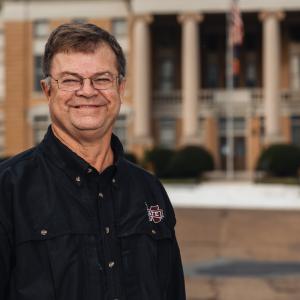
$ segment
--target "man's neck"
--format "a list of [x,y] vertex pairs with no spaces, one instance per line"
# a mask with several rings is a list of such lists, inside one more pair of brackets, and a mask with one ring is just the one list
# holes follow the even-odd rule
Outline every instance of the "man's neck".
[[78,138],[71,136],[61,129],[53,124],[52,125],[52,130],[55,136],[66,146],[100,172],[107,168],[109,166],[113,164],[114,157],[113,156],[113,152],[110,145],[111,139],[111,132],[98,139],[94,140],[82,140]]

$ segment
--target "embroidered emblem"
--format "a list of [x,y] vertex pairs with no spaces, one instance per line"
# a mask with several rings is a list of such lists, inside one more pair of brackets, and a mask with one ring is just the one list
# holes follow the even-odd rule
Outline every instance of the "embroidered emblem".
[[159,205],[152,206],[151,205],[149,209],[147,204],[146,204],[149,220],[151,222],[157,223],[161,222],[164,217],[163,210],[159,208]]

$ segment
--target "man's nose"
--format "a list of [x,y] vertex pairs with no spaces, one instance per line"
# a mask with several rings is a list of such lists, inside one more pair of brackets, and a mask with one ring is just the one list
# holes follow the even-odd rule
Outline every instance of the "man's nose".
[[80,95],[90,97],[98,94],[98,90],[93,87],[93,84],[91,79],[89,78],[84,78],[82,82],[82,86],[81,89],[77,91],[77,94]]

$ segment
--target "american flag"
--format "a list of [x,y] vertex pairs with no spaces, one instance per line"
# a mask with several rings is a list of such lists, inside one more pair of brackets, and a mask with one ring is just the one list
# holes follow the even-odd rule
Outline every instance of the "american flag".
[[230,16],[229,23],[229,41],[231,46],[237,46],[243,44],[244,30],[243,19],[242,21],[240,10],[238,6],[237,0],[233,0],[231,6]]

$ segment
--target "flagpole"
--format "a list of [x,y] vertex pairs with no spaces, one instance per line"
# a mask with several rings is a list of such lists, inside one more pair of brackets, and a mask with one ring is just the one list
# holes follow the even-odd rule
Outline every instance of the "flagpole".
[[234,177],[234,120],[233,103],[232,99],[234,87],[233,68],[233,44],[230,40],[230,28],[232,20],[231,11],[230,9],[227,13],[227,19],[226,17],[227,25],[227,40],[226,63],[226,85],[227,97],[226,102],[227,100],[226,107],[226,152],[226,178],[231,181]]

